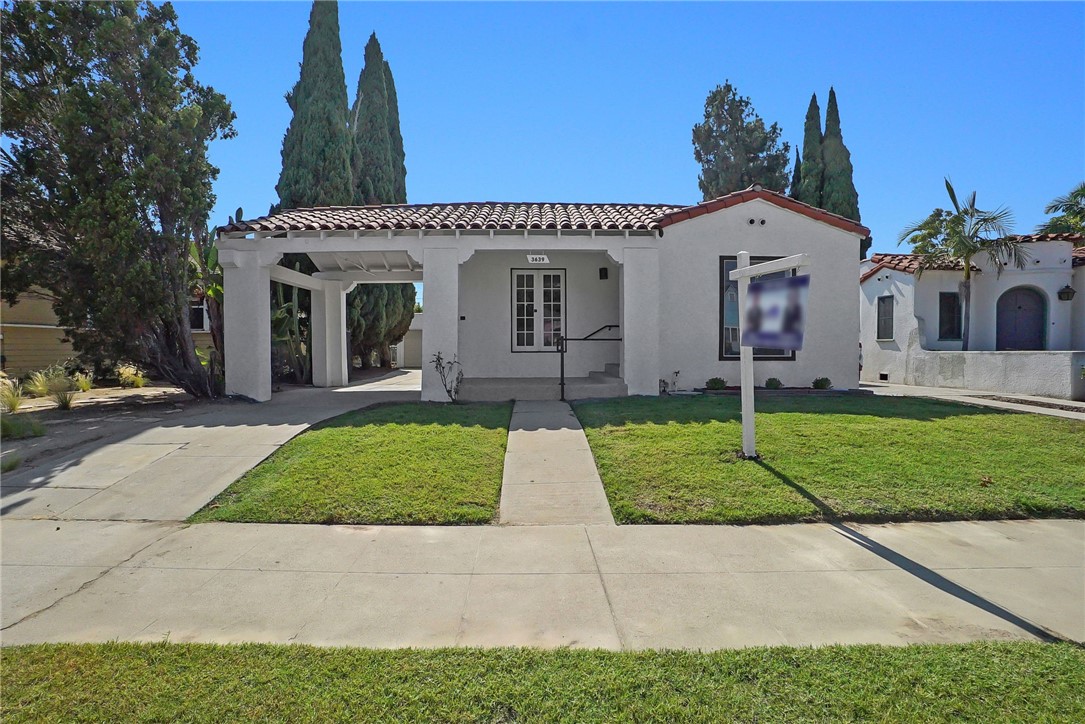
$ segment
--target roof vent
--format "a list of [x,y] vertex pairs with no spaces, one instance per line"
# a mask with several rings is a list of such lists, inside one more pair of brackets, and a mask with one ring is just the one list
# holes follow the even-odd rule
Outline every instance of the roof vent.
[[763,190],[763,186],[762,185],[758,183],[754,183],[750,188],[754,191],[758,191],[758,192]]

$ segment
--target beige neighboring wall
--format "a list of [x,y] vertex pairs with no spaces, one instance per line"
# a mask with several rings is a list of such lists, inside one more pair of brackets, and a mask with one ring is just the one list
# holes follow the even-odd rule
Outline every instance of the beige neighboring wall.
[[57,320],[47,293],[37,288],[33,288],[21,295],[14,306],[4,301],[0,307],[0,348],[4,357],[4,371],[10,375],[21,376],[33,370],[40,369],[73,356],[74,352],[63,330],[57,326]]
[[[58,321],[47,293],[39,288],[32,288],[19,297],[15,306],[4,302],[0,306],[0,349],[4,357],[4,372],[12,376],[22,376],[68,359],[76,355],[63,329],[56,325]],[[214,348],[210,332],[193,332],[193,341],[198,349],[209,349]]]

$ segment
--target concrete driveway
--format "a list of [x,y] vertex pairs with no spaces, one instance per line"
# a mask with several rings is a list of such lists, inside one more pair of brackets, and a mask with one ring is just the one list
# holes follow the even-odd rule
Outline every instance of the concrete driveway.
[[708,649],[746,645],[939,642],[994,638],[1085,640],[1085,520],[1019,521],[881,525],[689,526],[540,525],[455,527],[400,527],[210,524],[190,525],[181,522],[278,446],[318,420],[378,401],[417,399],[417,372],[338,390],[294,389],[263,405],[224,404],[130,424],[124,431],[14,475],[3,476],[0,642],[141,640],[305,642],[324,645],[401,646],[569,646],[623,649],[686,647]]

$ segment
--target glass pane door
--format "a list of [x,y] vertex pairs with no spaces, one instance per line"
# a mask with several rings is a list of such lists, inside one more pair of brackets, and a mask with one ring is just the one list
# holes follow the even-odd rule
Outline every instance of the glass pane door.
[[533,350],[536,346],[536,327],[535,323],[536,311],[536,272],[516,272],[514,276],[513,304],[514,308],[514,329],[513,348],[517,350]]
[[563,300],[563,272],[542,272],[542,285],[543,301],[541,318],[543,335],[542,344],[543,348],[553,348],[557,346],[557,338],[562,332]]

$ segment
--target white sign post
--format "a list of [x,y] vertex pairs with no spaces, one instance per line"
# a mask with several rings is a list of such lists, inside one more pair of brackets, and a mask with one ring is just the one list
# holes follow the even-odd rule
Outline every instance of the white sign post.
[[799,254],[750,266],[750,253],[743,251],[737,255],[737,266],[729,275],[732,281],[738,281],[738,298],[740,341],[740,368],[742,435],[742,452],[747,459],[757,459],[755,439],[754,402],[753,347],[741,344],[746,322],[746,300],[749,281],[753,277],[780,271],[786,271],[807,266],[809,262],[807,254]]

